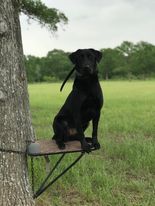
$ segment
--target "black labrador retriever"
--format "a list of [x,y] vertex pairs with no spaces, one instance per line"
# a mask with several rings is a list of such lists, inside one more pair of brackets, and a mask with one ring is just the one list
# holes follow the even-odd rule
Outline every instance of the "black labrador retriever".
[[[54,138],[60,150],[65,148],[65,142],[71,140],[80,140],[82,149],[87,152],[90,152],[92,146],[99,150],[100,146],[97,137],[98,124],[100,116],[100,112],[103,104],[103,97],[101,88],[99,83],[98,76],[97,63],[101,60],[102,56],[102,52],[92,49],[80,49],[70,54],[69,57],[71,61],[75,66],[76,73],[72,91],[67,98],[64,104],[58,113],[55,117],[53,122]],[[88,123],[92,120],[93,129],[92,134],[92,145],[88,144],[85,138],[84,132],[88,126]]]

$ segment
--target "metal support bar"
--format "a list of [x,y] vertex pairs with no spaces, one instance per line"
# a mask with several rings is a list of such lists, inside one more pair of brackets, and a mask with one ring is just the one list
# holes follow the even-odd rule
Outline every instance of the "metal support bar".
[[48,188],[63,175],[71,168],[81,159],[84,154],[84,152],[82,152],[73,163],[72,163],[62,172],[49,183],[45,186],[44,186],[47,181],[51,175],[52,175],[54,171],[61,161],[65,155],[65,154],[62,155],[55,165],[51,171],[48,175],[43,182],[40,187],[34,195],[33,197],[36,198],[40,195]]
[[53,173],[54,171],[60,163],[63,158],[64,158],[65,154],[66,153],[62,154],[62,155],[56,163],[52,169],[44,180],[43,182],[37,191],[36,194],[40,192],[44,187],[44,186]]

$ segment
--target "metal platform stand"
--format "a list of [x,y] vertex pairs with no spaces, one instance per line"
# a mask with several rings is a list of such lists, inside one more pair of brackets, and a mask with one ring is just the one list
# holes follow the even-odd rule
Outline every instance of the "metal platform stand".
[[[70,169],[84,156],[85,152],[81,149],[81,145],[79,141],[73,141],[67,142],[65,143],[66,147],[64,150],[60,150],[55,142],[55,140],[39,140],[34,143],[32,143],[28,146],[27,153],[31,158],[31,169],[32,183],[33,197],[36,198],[39,196],[48,188],[62,176]],[[34,169],[34,158],[40,156],[45,156],[45,158],[48,162],[49,161],[48,158],[49,155],[55,155],[57,154],[61,154],[60,158],[58,160],[43,181],[37,191],[34,191],[34,178],[35,174]],[[80,155],[67,167],[58,175],[48,183],[47,182],[50,178],[55,170],[59,165],[67,153],[80,153]],[[90,145],[91,143],[91,138],[86,138],[86,139]],[[91,151],[95,150],[95,148],[91,148]]]

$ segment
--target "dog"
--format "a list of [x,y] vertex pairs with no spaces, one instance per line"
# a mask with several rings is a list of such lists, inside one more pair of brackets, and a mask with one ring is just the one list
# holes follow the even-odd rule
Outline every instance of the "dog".
[[[72,140],[78,140],[81,142],[81,146],[84,151],[89,152],[91,151],[91,147],[95,147],[94,148],[99,150],[100,146],[98,139],[98,125],[100,117],[100,112],[103,105],[103,96],[101,88],[99,83],[98,76],[97,63],[99,63],[102,57],[102,53],[94,49],[78,49],[78,50],[70,54],[69,58],[74,65],[75,72],[75,77],[72,90],[68,96],[64,104],[58,113],[55,117],[53,122],[54,138],[57,144],[60,149],[65,149],[65,142]],[[86,140],[84,133],[90,121],[92,121],[92,146]]]

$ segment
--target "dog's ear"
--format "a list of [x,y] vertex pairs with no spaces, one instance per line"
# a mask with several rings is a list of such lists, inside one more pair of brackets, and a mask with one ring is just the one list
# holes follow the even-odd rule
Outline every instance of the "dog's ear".
[[99,51],[94,49],[89,49],[92,51],[96,58],[97,62],[101,62],[100,61],[102,58],[102,52]]
[[74,52],[69,55],[69,58],[73,64],[76,64],[76,59],[78,54],[80,50],[79,48],[78,50]]

